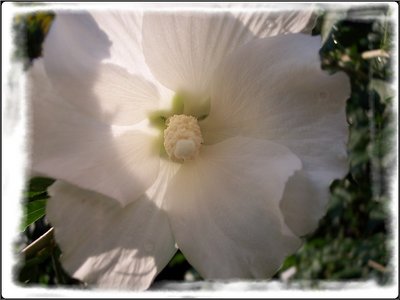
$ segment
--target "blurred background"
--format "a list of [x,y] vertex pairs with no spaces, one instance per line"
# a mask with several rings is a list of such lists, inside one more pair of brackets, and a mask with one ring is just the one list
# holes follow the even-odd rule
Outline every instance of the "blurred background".
[[[312,35],[322,35],[323,44],[320,51],[321,67],[329,73],[345,71],[351,79],[351,96],[347,103],[347,115],[350,133],[348,145],[349,159],[349,171],[346,176],[333,182],[330,188],[331,196],[329,208],[319,227],[314,233],[304,237],[305,243],[297,253],[287,258],[273,278],[287,283],[302,282],[309,287],[318,287],[321,281],[362,281],[371,279],[382,285],[391,284],[394,263],[391,259],[391,216],[390,201],[397,201],[390,196],[392,178],[391,168],[396,162],[396,154],[392,147],[395,133],[392,81],[393,34],[394,26],[391,22],[391,10],[386,5],[369,5],[367,6],[333,11],[322,7],[318,12],[319,17]],[[63,270],[59,261],[60,251],[52,236],[45,214],[45,207],[48,196],[45,189],[55,181],[50,178],[35,177],[28,180],[25,193],[24,216],[21,221],[20,240],[15,246],[15,252],[20,253],[20,261],[15,267],[15,281],[23,286],[53,286],[72,285],[86,289],[84,284],[68,276]],[[13,59],[23,60],[26,70],[42,53],[42,44],[55,16],[50,10],[36,13],[14,16],[14,28],[16,48]],[[186,260],[179,250],[167,266],[157,277],[151,289],[155,289],[162,283],[171,281],[188,282],[202,279]],[[39,237],[41,242],[33,244]]]

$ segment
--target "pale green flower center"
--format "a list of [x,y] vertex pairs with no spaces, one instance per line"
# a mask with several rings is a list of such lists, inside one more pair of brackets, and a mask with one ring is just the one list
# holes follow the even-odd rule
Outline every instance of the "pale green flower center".
[[182,162],[195,159],[199,153],[200,147],[203,142],[202,134],[200,129],[199,122],[203,120],[209,115],[210,103],[209,99],[205,101],[200,101],[186,93],[180,92],[174,95],[169,109],[162,109],[154,111],[149,114],[149,120],[151,125],[159,130],[159,134],[156,145],[160,150],[160,156],[164,158],[168,158],[176,162]]
[[181,162],[194,159],[198,156],[201,145],[203,142],[201,131],[197,120],[195,117],[181,114],[182,115],[173,115],[172,117],[168,118],[166,123],[167,127],[164,131],[164,147],[171,160]]

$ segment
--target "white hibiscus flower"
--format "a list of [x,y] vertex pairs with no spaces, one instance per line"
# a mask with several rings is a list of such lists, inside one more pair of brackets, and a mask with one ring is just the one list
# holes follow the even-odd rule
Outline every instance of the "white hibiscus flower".
[[146,289],[179,248],[189,261],[204,278],[266,278],[274,274],[286,256],[300,247],[300,237],[314,229],[327,204],[330,183],[345,174],[347,130],[345,114],[345,101],[349,93],[349,82],[344,74],[329,75],[320,69],[319,55],[320,38],[298,33],[312,22],[312,13],[308,11],[270,13],[202,12],[169,11],[159,12],[96,12],[89,13],[59,12],[46,39],[42,59],[31,68],[30,94],[33,113],[33,170],[59,180],[50,188],[47,215],[54,228],[56,240],[61,247],[63,266],[73,277],[105,287]]

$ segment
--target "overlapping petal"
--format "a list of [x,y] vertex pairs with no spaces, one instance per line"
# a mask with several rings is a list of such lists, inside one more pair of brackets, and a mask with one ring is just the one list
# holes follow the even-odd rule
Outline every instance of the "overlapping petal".
[[127,11],[117,10],[110,10],[106,11],[102,10],[93,10],[88,12],[96,23],[100,30],[106,34],[111,43],[109,50],[109,56],[104,61],[107,62],[118,65],[125,68],[132,73],[138,73],[142,75],[147,72],[147,68],[145,64],[141,45],[142,33],[142,11],[138,10],[131,10]]
[[99,194],[81,189],[61,181],[57,181],[49,190],[50,198],[47,205],[47,216],[55,229],[55,236],[62,250],[61,260],[66,271],[76,278],[91,284],[97,284],[106,288],[126,288],[140,290],[148,288],[154,278],[170,260],[176,250],[174,241],[166,214],[145,196],[123,208],[111,199]]
[[155,85],[161,96],[161,100],[170,100],[174,93],[156,80],[145,61],[142,44],[142,32],[143,10],[136,7],[125,11],[120,10],[102,11],[91,11],[89,12],[101,30],[105,32],[112,43],[110,47],[110,57],[105,59],[105,61],[122,67],[132,74],[138,74]]
[[85,87],[78,82],[64,87],[66,91],[65,97],[69,97],[83,100],[84,104],[80,104],[81,108],[85,107],[87,112],[95,115],[108,123],[123,125],[131,125],[143,120],[153,111],[158,107],[158,102],[160,95],[156,86],[141,76],[137,75],[132,75],[122,68],[115,65],[108,64],[104,64],[99,67],[94,84],[90,90],[88,90],[89,94],[84,99],[80,98],[83,94]]
[[[299,182],[290,183],[282,203],[289,225],[298,234],[303,234],[316,225],[315,220],[321,216],[328,200],[326,192],[333,179],[343,176],[345,172],[346,160],[347,125],[345,114],[345,103],[350,91],[348,77],[341,73],[330,75],[320,69],[318,50],[320,46],[320,38],[298,34],[296,35],[283,35],[251,42],[236,52],[220,70],[211,97],[211,111],[209,117],[202,123],[202,131],[206,143],[213,143],[235,135],[243,135],[267,139],[285,145],[301,158],[304,166],[303,178],[299,178]],[[315,225],[303,224],[299,220],[309,220]],[[313,207],[309,211],[303,207]],[[299,196],[299,190],[304,192]]]
[[30,69],[30,96],[32,100],[32,140],[33,144],[32,163],[34,170],[51,177],[65,180],[78,186],[98,192],[113,198],[124,204],[135,200],[149,188],[157,177],[159,168],[159,160],[158,151],[155,142],[155,137],[134,127],[122,126],[111,126],[92,120],[74,109],[68,102],[62,100],[52,87],[39,61]]
[[[99,27],[95,20],[86,12],[82,11],[76,12],[58,11],[47,35],[43,47],[43,57],[46,68],[55,76],[59,73],[70,73],[78,76],[82,70],[88,70],[93,71],[97,69],[99,63],[110,57],[110,50],[112,43],[110,39]],[[127,43],[131,43],[128,39]]]
[[[222,4],[212,6],[207,9],[188,12],[184,10],[152,12],[145,13],[143,20],[143,48],[146,61],[157,79],[166,86],[174,91],[185,92],[189,95],[186,100],[188,109],[185,113],[192,113],[191,106],[197,107],[194,102],[201,102],[208,99],[210,85],[213,78],[213,73],[223,59],[228,56],[231,52],[247,42],[257,37],[263,37],[285,32],[298,32],[304,30],[308,24],[312,23],[314,16],[311,10],[307,9],[295,11],[270,13],[266,12],[229,11],[230,6]],[[237,5],[233,7],[238,9]]]
[[[112,13],[96,12],[96,19],[86,13],[77,13],[65,12],[57,14],[44,44],[44,66],[51,82],[55,89],[65,101],[69,102],[81,112],[108,124],[114,124],[123,125],[136,123],[146,118],[148,110],[157,108],[160,95],[160,91],[165,94],[165,88],[161,87],[152,77],[146,66],[140,43],[141,18],[133,12],[129,14],[129,18],[113,18]],[[129,24],[132,34],[128,35],[124,19],[132,20]],[[106,27],[112,33],[119,31],[118,35],[107,34],[102,30]]]
[[268,141],[238,137],[229,139],[215,145],[203,147],[199,157],[195,160],[184,164],[173,179],[166,196],[166,207],[178,246],[192,265],[206,278],[264,278],[273,274],[281,264],[285,256],[299,247],[300,240],[289,231],[284,222],[279,207],[285,184],[290,176],[302,166],[299,159],[285,147]]
[[175,91],[185,91],[198,101],[204,100],[208,95],[211,76],[221,60],[234,49],[251,39],[253,35],[245,26],[231,14],[226,12],[219,13],[204,11],[187,12],[183,11],[163,11],[161,12],[146,12],[143,18],[143,49],[146,60],[153,73],[159,81],[169,88]]

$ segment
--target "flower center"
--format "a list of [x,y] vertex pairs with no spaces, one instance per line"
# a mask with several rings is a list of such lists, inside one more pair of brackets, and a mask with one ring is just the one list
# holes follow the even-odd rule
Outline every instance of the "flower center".
[[164,131],[164,146],[167,153],[171,160],[181,162],[187,160],[191,160],[197,157],[203,140],[201,133],[201,131],[196,118],[192,116],[184,115],[174,115],[166,120],[167,127]]

